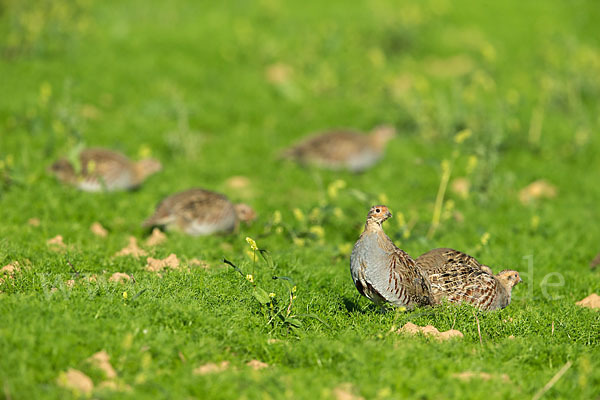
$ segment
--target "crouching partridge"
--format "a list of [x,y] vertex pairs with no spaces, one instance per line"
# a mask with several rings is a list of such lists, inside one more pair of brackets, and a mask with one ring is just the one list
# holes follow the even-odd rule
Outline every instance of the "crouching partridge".
[[444,298],[453,303],[467,302],[483,310],[494,310],[504,308],[510,304],[512,288],[517,284],[522,281],[517,271],[511,270],[506,270],[494,275],[490,267],[481,264],[475,258],[456,250],[444,248],[432,250],[418,257],[416,262],[428,276],[435,302],[439,304]]
[[415,306],[430,305],[433,301],[429,280],[416,263],[407,253],[395,246],[391,239],[386,235],[382,228],[382,223],[392,216],[387,207],[383,206],[373,206],[368,213],[364,230],[353,249],[350,264],[351,274],[356,287],[361,294],[379,305],[387,303],[397,306],[403,306],[410,309]]
[[246,204],[233,204],[225,195],[199,188],[194,188],[169,196],[159,203],[154,214],[143,223],[142,227],[163,226],[169,229],[178,229],[192,236],[199,236],[222,232],[232,232],[238,225],[240,221],[249,222],[256,217],[254,210]]
[[308,164],[334,170],[347,169],[353,172],[360,172],[374,165],[383,155],[387,142],[394,137],[396,133],[393,127],[385,125],[376,128],[368,135],[361,134],[353,131],[342,130],[327,132],[310,137],[282,152],[282,157],[296,161],[302,164]]
[[161,163],[153,159],[149,159],[133,162],[121,153],[101,148],[83,149],[78,156],[78,166],[65,159],[59,159],[47,169],[58,178],[61,182],[73,185],[81,190],[91,192],[125,190],[136,188],[149,176],[162,169]]

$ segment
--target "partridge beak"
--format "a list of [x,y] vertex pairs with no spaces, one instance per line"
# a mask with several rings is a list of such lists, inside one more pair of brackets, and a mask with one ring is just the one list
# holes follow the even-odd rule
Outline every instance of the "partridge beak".
[[518,283],[522,282],[523,281],[521,277],[519,277]]
[[386,215],[387,218],[391,218],[392,217],[392,213],[388,210],[387,210],[385,215]]

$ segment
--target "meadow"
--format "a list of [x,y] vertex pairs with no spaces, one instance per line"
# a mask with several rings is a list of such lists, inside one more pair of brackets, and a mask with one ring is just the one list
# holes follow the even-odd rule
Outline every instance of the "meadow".
[[[0,277],[0,399],[60,398],[355,399],[433,398],[488,399],[559,398],[599,399],[600,393],[600,312],[574,304],[592,293],[600,293],[600,270],[588,265],[600,250],[600,27],[600,8],[595,1],[479,1],[473,0],[285,2],[274,0],[220,2],[115,0],[0,0],[0,267],[13,264]],[[387,204],[395,215],[383,227],[396,244],[414,257],[437,246],[464,250],[497,271],[508,267],[519,271],[524,282],[514,288],[512,303],[502,311],[482,312],[464,304],[382,312],[359,294],[350,279],[349,255],[372,204]],[[140,227],[161,198],[189,187],[207,187],[254,206],[259,218],[234,234],[196,238],[169,231],[161,244],[147,244],[150,232]],[[361,174],[305,168],[276,158],[280,151],[310,133],[341,126],[366,131],[382,123],[394,124],[398,132],[379,165]],[[137,159],[150,156],[161,160],[165,168],[133,192],[85,193],[57,182],[45,169],[54,161],[91,145],[112,148]],[[397,333],[408,322],[462,331],[464,337],[446,341]],[[147,270],[148,258],[164,259],[174,253],[180,267],[156,272]],[[133,235],[145,256],[117,256]],[[89,358],[103,350],[111,358],[101,363]],[[107,230],[103,236],[89,230],[96,221]],[[73,370],[83,386],[73,387]],[[117,272],[128,275],[119,281],[110,278]],[[60,234],[63,244],[47,243]]]

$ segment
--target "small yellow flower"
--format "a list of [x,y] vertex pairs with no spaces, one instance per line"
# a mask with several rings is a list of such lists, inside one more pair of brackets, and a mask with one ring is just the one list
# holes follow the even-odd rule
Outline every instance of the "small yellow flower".
[[401,212],[396,212],[394,215],[395,218],[398,225],[398,227],[404,227],[406,224],[406,220],[404,214]]
[[279,227],[276,227],[275,231],[278,235],[279,234],[283,233],[283,228],[281,226],[277,226]]
[[277,210],[273,213],[273,224],[277,225],[281,223],[282,219],[281,211]]
[[385,204],[389,203],[389,199],[387,195],[384,193],[380,193],[378,196],[378,200],[380,204]]
[[127,291],[126,291],[122,293],[122,297],[125,299],[129,298],[128,297],[128,295]]
[[133,342],[134,336],[132,333],[127,333],[123,339],[122,344],[121,344],[123,349],[127,350],[131,348]]
[[93,174],[96,169],[96,162],[94,160],[90,160],[87,164],[87,170],[89,174]]
[[253,251],[257,251],[258,249],[256,242],[251,238],[250,237],[246,237],[246,241],[250,246]]
[[305,220],[305,217],[303,212],[298,208],[294,208],[293,211],[294,217],[295,217],[297,221],[302,222]]
[[65,132],[65,128],[63,123],[59,120],[53,120],[52,123],[52,130],[56,133],[57,133],[61,134]]
[[323,238],[325,236],[325,232],[323,228],[323,227],[316,225],[310,227],[309,231],[314,234],[319,238]]
[[350,243],[341,243],[343,244],[338,244],[338,246],[337,248],[339,253],[342,254],[346,255],[351,253],[352,249],[352,244]]
[[249,258],[250,260],[255,261],[256,261],[256,252],[251,250],[246,250],[246,254]]
[[296,246],[301,247],[303,247],[305,244],[305,240],[301,238],[296,238],[298,237],[294,238],[293,237],[293,242]]
[[344,214],[341,208],[337,207],[336,206],[333,210],[333,215],[337,218],[341,218],[345,215]]
[[48,101],[51,96],[52,92],[52,88],[50,84],[47,82],[43,82],[41,86],[40,87],[40,91],[39,95],[40,103],[43,105],[47,104]]
[[403,239],[409,239],[411,236],[411,231],[410,229],[406,229],[403,233],[402,235]]
[[293,292],[291,293],[296,293],[297,289],[297,286],[293,286],[291,290]]
[[316,207],[312,209],[309,215],[309,219],[313,220],[317,220],[320,216],[321,215],[321,211],[320,208]]
[[248,274],[247,273],[246,278],[250,283],[254,283],[254,278],[252,274]]
[[469,174],[474,171],[474,170],[477,166],[478,162],[478,158],[474,155],[472,155],[468,158],[466,170],[468,174]]
[[344,180],[338,179],[329,184],[328,189],[327,187],[328,196],[332,199],[333,199],[337,198],[339,190],[344,188],[346,187],[346,183]]
[[275,298],[276,296],[276,294],[272,292],[270,292],[269,295],[270,298]]
[[380,48],[376,47],[377,48],[371,48],[368,52],[367,54],[370,61],[375,67],[382,67],[385,63],[386,58],[384,53]]
[[141,145],[138,151],[138,156],[141,158],[149,158],[152,152],[151,148],[148,145],[144,144],[142,145]]
[[537,215],[533,215],[531,219],[531,226],[533,230],[537,230],[538,227],[540,222],[540,217]]
[[472,131],[471,130],[467,128],[460,131],[454,136],[454,139],[455,143],[459,144],[462,143],[472,135]]
[[487,42],[480,48],[481,53],[488,62],[494,62],[496,59],[496,50],[493,45]]
[[481,239],[481,243],[483,246],[487,245],[488,242],[490,238],[490,234],[487,232],[486,232],[482,235]]

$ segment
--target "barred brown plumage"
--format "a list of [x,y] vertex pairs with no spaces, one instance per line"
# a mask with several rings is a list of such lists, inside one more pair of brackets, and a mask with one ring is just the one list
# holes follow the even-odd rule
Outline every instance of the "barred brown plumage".
[[154,214],[143,223],[143,227],[160,226],[178,229],[192,236],[208,235],[213,233],[233,231],[240,221],[248,222],[254,219],[256,215],[253,209],[245,204],[233,204],[225,195],[200,188],[193,188],[167,197],[159,203]]
[[153,159],[149,159],[133,162],[122,154],[111,150],[100,148],[83,149],[78,155],[79,166],[65,159],[61,159],[52,164],[47,170],[52,173],[62,182],[75,186],[81,190],[91,192],[123,190],[133,189],[138,186],[149,176],[162,169],[161,163]]
[[353,280],[359,293],[379,305],[388,303],[397,306],[412,308],[417,305],[429,305],[434,303],[429,280],[416,263],[407,253],[395,246],[383,230],[381,224],[392,215],[386,206],[373,206],[369,211],[364,230],[354,247],[351,257],[350,267]]
[[512,288],[522,280],[517,272],[512,270],[504,270],[494,276],[491,268],[478,262],[475,258],[456,250],[445,248],[432,250],[418,257],[416,261],[427,275],[431,284],[432,293],[437,303],[441,302],[445,297],[448,301],[457,303],[468,302],[484,310],[493,310],[506,307],[510,303]]
[[382,157],[385,146],[389,140],[395,136],[395,129],[387,125],[383,125],[376,128],[368,135],[349,130],[340,130],[322,133],[308,138],[282,152],[280,156],[302,163],[335,170],[342,169],[347,169],[354,172],[360,172],[372,166]]

